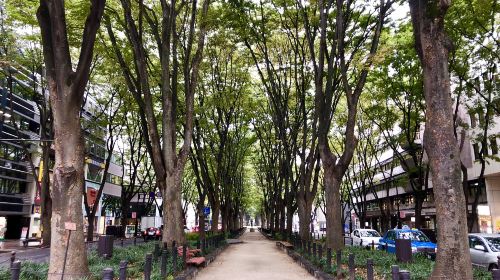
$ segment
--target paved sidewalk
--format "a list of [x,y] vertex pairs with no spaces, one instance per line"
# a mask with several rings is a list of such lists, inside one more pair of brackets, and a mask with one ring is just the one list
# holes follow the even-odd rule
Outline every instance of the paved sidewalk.
[[206,268],[201,270],[196,278],[198,280],[206,280],[235,279],[244,280],[249,279],[298,280],[311,280],[315,279],[304,269],[297,264],[287,255],[276,247],[275,242],[267,240],[260,232],[247,232],[240,238],[245,243],[231,245]]

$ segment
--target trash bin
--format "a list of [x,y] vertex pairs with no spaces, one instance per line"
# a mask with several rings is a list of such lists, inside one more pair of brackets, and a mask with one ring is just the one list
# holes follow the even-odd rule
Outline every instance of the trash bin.
[[411,240],[409,239],[396,239],[396,244],[395,242],[396,248],[396,257],[398,262],[402,262],[404,263],[411,262],[412,260]]
[[98,255],[102,257],[106,255],[107,259],[112,257],[113,250],[114,236],[112,235],[101,235],[100,237],[99,235],[98,246]]

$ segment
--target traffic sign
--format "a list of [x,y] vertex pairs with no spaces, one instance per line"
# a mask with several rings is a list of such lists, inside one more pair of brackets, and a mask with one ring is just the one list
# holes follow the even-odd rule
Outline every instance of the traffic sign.
[[204,207],[204,213],[203,211],[204,215],[206,215],[206,216],[210,214],[210,207]]

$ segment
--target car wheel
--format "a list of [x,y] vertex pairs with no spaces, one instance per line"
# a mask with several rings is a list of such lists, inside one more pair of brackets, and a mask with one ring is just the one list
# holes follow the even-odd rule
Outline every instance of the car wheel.
[[498,265],[494,263],[493,263],[489,265],[488,270],[489,271],[493,270],[494,269],[498,269]]

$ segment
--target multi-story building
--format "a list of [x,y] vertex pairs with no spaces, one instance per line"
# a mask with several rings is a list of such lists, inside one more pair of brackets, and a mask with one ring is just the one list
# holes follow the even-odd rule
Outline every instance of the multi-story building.
[[39,140],[40,126],[40,116],[36,103],[30,100],[31,85],[26,82],[30,77],[20,72],[8,79],[9,72],[0,72],[0,191],[0,238],[15,239],[20,238],[24,227],[24,232],[31,227],[38,227],[40,222],[39,217],[33,217],[34,207],[35,186],[31,167],[27,160],[26,152],[32,152],[36,150],[36,145],[29,145],[25,140]]
[[[22,69],[11,69],[0,70],[0,237],[8,239],[16,239],[27,236],[41,236],[40,214],[37,185],[32,166],[39,172],[42,166],[50,170],[53,166],[54,155],[52,150],[50,164],[40,164],[40,113],[36,103],[43,99],[36,97],[42,94],[49,95],[41,90],[35,76]],[[88,96],[82,111],[82,119],[86,148],[85,171],[85,180],[86,194],[93,207],[98,207],[94,228],[96,233],[104,233],[106,225],[112,225],[116,223],[114,214],[107,211],[102,211],[103,200],[110,196],[119,198],[121,194],[120,182],[123,175],[121,157],[113,154],[100,201],[95,201],[96,196],[103,174],[104,163],[107,152],[105,146],[106,131],[102,127],[89,125],[96,113],[96,102]]]
[[[421,228],[436,229],[436,213],[432,188],[432,182],[429,173],[423,172],[423,184],[415,188],[415,178],[408,167],[413,162],[405,147],[398,146],[396,150],[387,148],[379,152],[368,172],[372,172],[368,181],[366,174],[367,170],[355,164],[350,170],[352,184],[351,197],[357,211],[352,211],[355,227],[369,227],[382,231],[404,224],[414,227],[415,221],[415,203],[416,195],[418,191],[422,203],[421,212]],[[500,116],[491,114],[491,121],[492,125],[488,127],[488,139],[484,151],[486,161],[483,175],[481,177],[481,165],[479,152],[482,146],[474,137],[478,132],[480,114],[467,112],[464,108],[460,108],[459,115],[466,124],[467,132],[461,152],[461,160],[467,172],[468,183],[467,196],[467,205],[469,220],[472,216],[477,215],[477,222],[471,231],[488,233],[500,232],[500,163],[497,159],[499,154],[497,139],[500,134]],[[423,126],[414,144],[423,158],[422,163],[424,170],[427,164],[421,141],[424,131]]]

